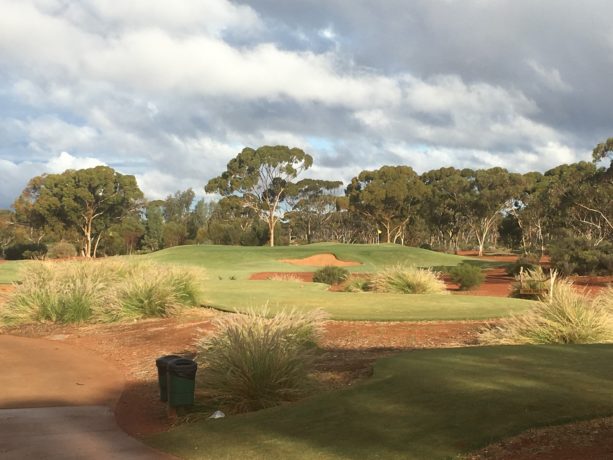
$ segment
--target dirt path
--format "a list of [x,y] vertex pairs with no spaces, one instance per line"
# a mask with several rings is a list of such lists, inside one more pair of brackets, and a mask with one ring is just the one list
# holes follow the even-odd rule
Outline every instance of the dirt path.
[[51,340],[0,335],[0,457],[4,459],[44,458],[48,460],[87,459],[163,460],[173,458],[149,448],[127,435],[117,427],[112,410],[124,390],[124,380],[121,373],[105,358],[89,351]]

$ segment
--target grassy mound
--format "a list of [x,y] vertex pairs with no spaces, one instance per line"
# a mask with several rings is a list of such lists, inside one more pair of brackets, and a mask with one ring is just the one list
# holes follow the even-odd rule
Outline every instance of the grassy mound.
[[345,390],[329,392],[292,404],[219,420],[206,420],[182,426],[148,439],[153,446],[186,459],[218,458],[283,459],[441,459],[452,458],[533,427],[559,424],[613,414],[613,345],[578,345],[546,346],[508,346],[428,350],[404,353],[377,362],[372,379]]

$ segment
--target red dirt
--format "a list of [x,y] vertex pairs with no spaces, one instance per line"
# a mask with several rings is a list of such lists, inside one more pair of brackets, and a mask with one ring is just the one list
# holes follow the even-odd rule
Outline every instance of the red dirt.
[[280,262],[288,263],[293,265],[306,266],[358,266],[362,264],[354,261],[343,261],[338,259],[334,254],[328,253],[324,253],[315,255],[301,259],[281,259]]
[[276,277],[280,279],[284,277],[294,278],[304,282],[312,282],[314,273],[312,272],[259,272],[252,274],[249,278],[249,280],[268,280],[272,277]]

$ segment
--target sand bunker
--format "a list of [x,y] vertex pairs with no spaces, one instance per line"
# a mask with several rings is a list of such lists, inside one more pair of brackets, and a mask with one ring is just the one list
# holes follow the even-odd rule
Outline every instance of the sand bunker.
[[324,253],[315,255],[301,259],[283,259],[279,261],[281,262],[303,266],[357,266],[362,264],[354,261],[344,261],[337,259],[335,255],[330,253]]

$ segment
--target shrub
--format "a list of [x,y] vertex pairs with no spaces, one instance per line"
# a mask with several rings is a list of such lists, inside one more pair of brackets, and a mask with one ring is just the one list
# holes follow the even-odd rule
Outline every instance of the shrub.
[[508,267],[507,272],[510,275],[514,276],[519,274],[522,270],[526,270],[528,269],[532,270],[536,269],[539,265],[540,258],[538,256],[531,254],[527,254],[525,255],[521,255],[513,264]]
[[314,272],[313,278],[313,282],[323,283],[331,285],[340,283],[344,281],[348,278],[349,274],[348,270],[341,267],[335,266],[326,266]]
[[531,310],[523,314],[513,316],[503,321],[501,325],[482,333],[480,339],[483,343],[500,344],[562,344],[571,343],[578,344],[608,342],[613,341],[613,297],[611,289],[592,299],[576,291],[568,281],[557,281],[554,285],[551,295],[540,302]]
[[168,316],[181,306],[197,306],[199,297],[198,274],[184,269],[156,267],[152,264],[103,260],[82,260],[67,262],[43,262],[29,265],[23,270],[22,282],[11,295],[0,313],[0,319],[7,324],[46,321],[62,323],[93,321],[115,321],[127,318],[138,318],[156,316]]
[[372,277],[372,284],[373,290],[381,292],[391,292],[409,294],[447,294],[445,283],[439,278],[440,274],[430,269],[422,269],[411,266],[396,265],[391,267],[386,268]]
[[348,281],[344,286],[343,291],[348,292],[364,292],[372,290],[372,283],[370,279],[358,278],[353,278]]
[[584,239],[569,237],[557,241],[550,246],[551,264],[564,275],[576,274],[581,275],[608,275],[613,274],[613,243],[604,241],[597,246]]
[[6,248],[4,252],[4,256],[6,260],[40,259],[46,255],[47,251],[47,245],[40,243],[26,243],[24,244],[20,243]]
[[512,285],[511,297],[531,299],[538,299],[549,292],[551,286],[551,282],[550,278],[556,276],[556,272],[552,271],[548,276],[540,266],[537,266],[533,269],[527,269],[521,272],[515,277],[515,281]]
[[230,412],[245,412],[273,406],[302,397],[310,388],[309,374],[323,317],[320,312],[300,313],[293,311],[279,313],[267,318],[267,310],[260,313],[252,311],[244,315],[226,315],[216,321],[216,334],[203,340],[198,347],[198,360],[203,369],[200,384],[219,406]]
[[485,275],[479,267],[472,264],[462,263],[449,270],[450,277],[453,282],[459,285],[460,290],[469,290],[478,286],[485,280]]
[[52,259],[59,259],[75,257],[77,256],[77,252],[74,245],[67,242],[62,241],[57,243],[50,245],[47,252],[47,258]]

